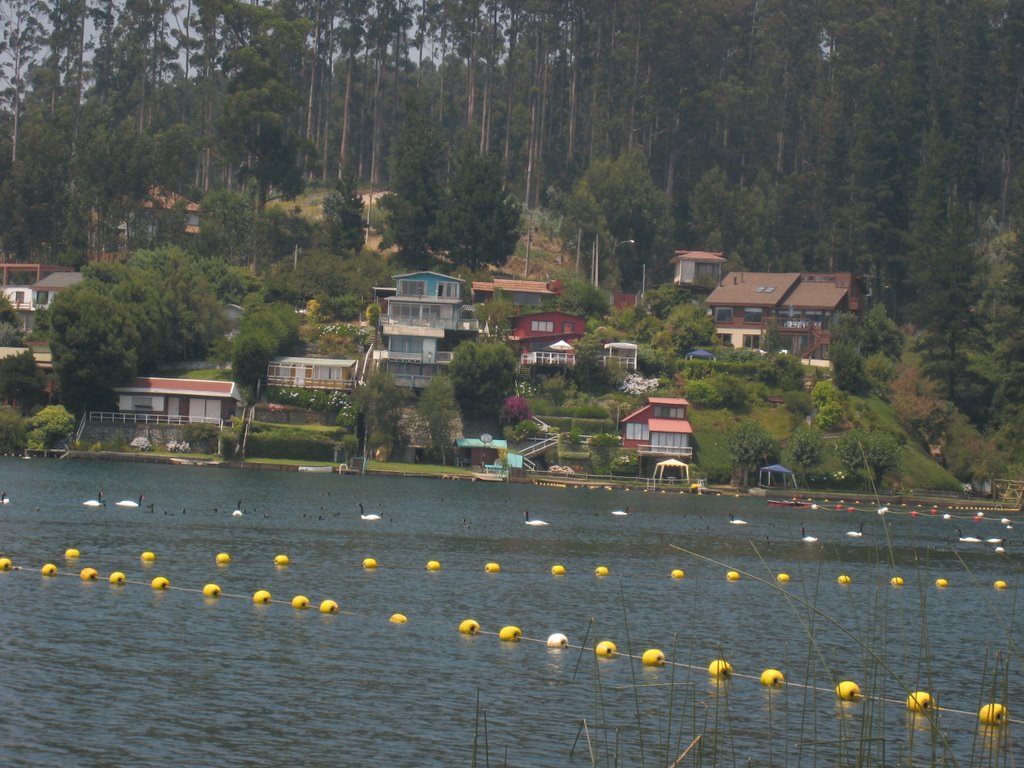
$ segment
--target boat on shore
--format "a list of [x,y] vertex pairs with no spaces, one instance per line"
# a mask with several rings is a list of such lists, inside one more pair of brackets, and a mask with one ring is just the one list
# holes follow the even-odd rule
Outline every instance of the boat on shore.
[[769,499],[767,502],[768,506],[795,507],[811,507],[811,502],[802,501],[793,499],[792,500],[774,499]]

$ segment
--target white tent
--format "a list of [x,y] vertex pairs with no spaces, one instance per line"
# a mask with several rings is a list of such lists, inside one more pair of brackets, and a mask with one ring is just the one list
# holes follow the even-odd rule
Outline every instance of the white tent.
[[680,473],[680,479],[686,481],[690,481],[689,469],[689,465],[679,460],[670,458],[657,463],[655,467],[654,480],[664,480],[664,472],[666,468],[672,468],[679,469]]
[[573,351],[573,346],[568,342],[564,340],[559,340],[549,346],[549,349],[560,352],[564,352]]

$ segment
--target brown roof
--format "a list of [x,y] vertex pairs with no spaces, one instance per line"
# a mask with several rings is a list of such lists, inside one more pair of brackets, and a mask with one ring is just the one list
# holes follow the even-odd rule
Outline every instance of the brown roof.
[[730,272],[705,300],[708,305],[719,305],[776,306],[800,280],[800,273]]
[[495,279],[491,282],[479,281],[473,281],[472,286],[473,291],[492,292],[496,290],[500,290],[508,292],[533,293],[555,295],[544,281],[536,281],[505,279]]
[[113,388],[117,392],[147,393],[200,396],[223,398],[231,398],[241,401],[235,382],[229,381],[148,377],[138,377],[128,386]]
[[200,206],[196,203],[188,200],[175,192],[166,190],[161,187],[156,186],[149,188],[148,199],[143,201],[142,207],[147,208],[151,208],[158,207],[167,210],[171,210],[181,201],[185,201],[185,210],[189,212],[200,212]]
[[848,294],[849,290],[848,285],[829,281],[811,281],[804,278],[786,298],[784,303],[786,307],[834,310]]
[[727,260],[721,253],[700,251],[676,250],[672,262],[685,260],[690,261],[714,262],[723,263]]

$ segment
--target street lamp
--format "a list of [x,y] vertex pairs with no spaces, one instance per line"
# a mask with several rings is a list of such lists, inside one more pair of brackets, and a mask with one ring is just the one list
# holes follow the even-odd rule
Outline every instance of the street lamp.
[[[593,283],[595,287],[599,287],[599,256],[598,239],[595,235],[595,243],[593,265]],[[635,240],[631,239],[621,241],[617,242],[613,245],[612,254],[614,256],[616,249],[622,245],[631,244],[635,244]]]

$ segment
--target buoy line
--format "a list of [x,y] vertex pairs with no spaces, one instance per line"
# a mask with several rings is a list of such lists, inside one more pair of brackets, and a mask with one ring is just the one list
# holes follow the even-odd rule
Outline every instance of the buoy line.
[[[639,655],[615,648],[609,653],[601,653],[601,646],[607,643],[615,645],[606,639],[592,646],[576,645],[566,642],[554,647],[569,651],[585,652],[590,651],[605,658],[618,657],[650,666],[644,662],[649,651]],[[516,642],[533,643],[552,648],[550,640],[523,635],[518,627],[508,626],[497,632],[479,629],[464,634],[492,637]],[[826,694],[836,695],[837,686],[827,687],[810,683],[791,682],[788,678],[779,684],[763,686],[769,689],[792,688]],[[729,662],[718,660],[728,670],[710,677],[723,681],[730,679],[750,680],[764,684],[764,673],[757,675],[735,672]],[[934,699],[929,694],[922,708],[936,714],[951,714],[978,717],[977,712],[951,707],[941,707],[934,703]],[[861,693],[857,686],[855,700],[881,702],[905,706],[909,702],[905,699]],[[665,659],[663,653],[657,665],[708,673],[708,667]],[[646,684],[642,687],[659,687],[677,685],[678,682]],[[1003,718],[1004,722],[1011,724],[1024,724],[1024,719]],[[632,690],[635,686],[611,686],[611,690]],[[908,692],[908,697],[919,695],[923,692]],[[927,711],[918,711],[914,714],[927,715]],[[505,630],[515,630],[514,634]],[[552,635],[561,637],[565,635]]]

